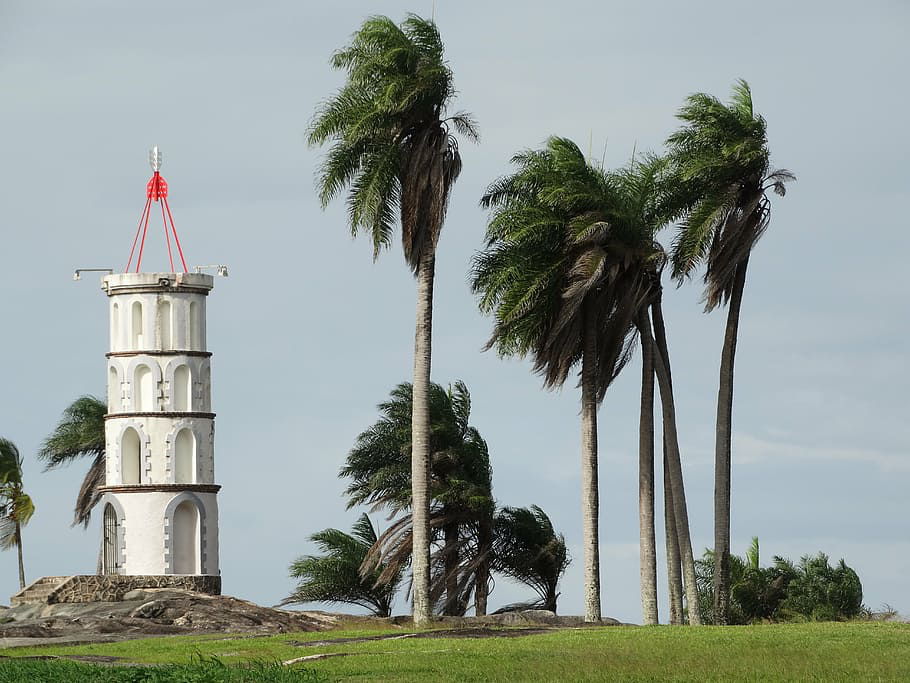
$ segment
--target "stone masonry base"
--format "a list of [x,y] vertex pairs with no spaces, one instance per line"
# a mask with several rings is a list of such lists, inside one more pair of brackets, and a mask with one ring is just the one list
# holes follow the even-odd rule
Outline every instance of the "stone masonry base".
[[110,602],[122,600],[125,594],[133,590],[151,588],[168,588],[193,591],[215,595],[221,595],[221,576],[207,575],[77,575],[68,578],[46,597],[47,604],[62,603]]

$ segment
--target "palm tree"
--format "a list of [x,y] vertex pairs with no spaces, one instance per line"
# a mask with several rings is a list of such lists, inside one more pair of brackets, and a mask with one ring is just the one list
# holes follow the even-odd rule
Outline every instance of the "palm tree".
[[298,558],[290,567],[290,576],[300,580],[294,592],[281,602],[280,606],[310,602],[343,603],[357,605],[368,609],[375,615],[381,617],[391,616],[392,603],[402,580],[402,572],[399,568],[386,583],[378,584],[377,579],[386,568],[382,563],[366,576],[361,574],[361,566],[370,548],[376,543],[378,535],[367,514],[362,514],[353,527],[350,535],[336,529],[326,529],[310,536],[310,540],[316,544],[325,555],[309,555]]
[[26,584],[22,548],[22,527],[26,525],[36,510],[33,502],[23,489],[22,459],[16,446],[8,439],[0,438],[0,547],[7,549],[13,547],[17,548],[20,590],[24,589]]
[[[655,234],[667,223],[664,191],[665,160],[648,154],[633,159],[629,166],[611,174],[616,188],[616,199],[611,221],[614,228],[632,236],[642,245],[650,244],[648,256],[639,263],[642,277],[647,284],[649,298],[636,317],[643,354],[642,404],[640,420],[640,542],[642,585],[643,623],[657,623],[656,560],[654,521],[653,375],[656,375],[660,391],[665,451],[665,477],[669,484],[669,501],[673,509],[672,526],[678,547],[688,603],[696,604],[698,599],[685,493],[677,434],[667,341],[661,306],[662,298],[661,276],[666,259],[663,249],[655,240]],[[698,610],[690,610],[690,623],[696,626],[699,622]]]
[[105,436],[104,417],[107,412],[107,405],[97,397],[86,395],[77,399],[66,408],[61,419],[53,431],[45,440],[37,457],[45,462],[45,471],[69,464],[75,460],[90,456],[93,460],[77,494],[72,525],[82,524],[85,528],[89,524],[92,510],[102,497],[97,488],[105,483]]
[[512,611],[518,609],[543,609],[557,612],[558,583],[571,561],[562,534],[556,534],[550,520],[541,508],[533,504],[530,509],[506,507],[498,512],[495,523],[495,566],[496,570],[534,589],[540,598],[536,601],[509,605],[499,611]]
[[[650,335],[640,335],[640,341],[642,352],[642,383],[640,405],[639,438],[639,514],[640,548],[640,577],[643,624],[648,625],[659,624],[657,592],[656,543],[654,507],[654,355]],[[646,324],[647,311],[641,311],[639,315],[638,326],[640,331]]]
[[650,235],[644,235],[616,217],[620,199],[613,176],[588,163],[576,145],[566,138],[550,137],[544,150],[520,152],[512,160],[519,170],[492,183],[480,203],[493,212],[488,225],[484,250],[473,259],[473,285],[482,312],[495,314],[495,328],[486,348],[495,347],[501,355],[533,356],[534,370],[543,376],[546,389],[562,386],[573,368],[580,366],[582,405],[582,490],[585,611],[586,621],[601,620],[598,535],[597,436],[596,412],[609,386],[630,357],[635,337],[635,320],[650,295],[644,265],[661,253]]
[[414,584],[413,606],[415,622],[421,626],[430,618],[430,559],[428,478],[429,442],[429,399],[433,287],[436,249],[452,187],[460,172],[462,163],[453,129],[471,140],[477,140],[476,124],[468,113],[446,114],[455,94],[452,73],[444,59],[442,42],[435,22],[410,14],[400,27],[384,15],[369,18],[353,36],[350,45],[332,55],[332,66],[347,71],[348,81],[341,90],[321,105],[310,126],[308,139],[311,146],[332,141],[317,182],[323,207],[347,186],[350,228],[354,234],[366,232],[372,241],[374,258],[391,243],[397,213],[400,218],[402,243],[406,260],[416,277],[418,293],[415,337],[412,472],[414,535],[413,576]]
[[[470,425],[471,400],[467,387],[459,380],[448,389],[431,382],[429,396],[430,432],[430,454],[429,481],[431,538],[440,536],[440,547],[433,557],[430,601],[445,614],[463,613],[473,592],[476,614],[484,615],[489,590],[494,502],[492,496],[491,472],[487,445],[476,429]],[[371,505],[373,510],[384,509],[392,516],[399,515],[399,519],[384,532],[364,561],[364,570],[371,570],[383,557],[388,569],[378,579],[383,582],[411,560],[414,538],[414,522],[411,509],[412,387],[406,382],[393,389],[388,400],[379,405],[381,419],[359,436],[339,474],[352,480],[346,491],[349,508],[361,504]]]
[[728,622],[730,597],[730,474],[734,359],[743,291],[750,253],[770,223],[771,205],[768,190],[785,195],[785,183],[796,178],[789,170],[771,170],[765,119],[754,112],[751,92],[747,83],[740,79],[734,88],[730,102],[726,104],[703,92],[691,95],[677,115],[684,125],[667,140],[675,207],[682,220],[673,248],[673,275],[681,282],[704,262],[706,266],[704,299],[706,313],[724,304],[729,304],[721,361],[717,412],[715,462],[715,576],[714,607],[716,623],[724,624]]

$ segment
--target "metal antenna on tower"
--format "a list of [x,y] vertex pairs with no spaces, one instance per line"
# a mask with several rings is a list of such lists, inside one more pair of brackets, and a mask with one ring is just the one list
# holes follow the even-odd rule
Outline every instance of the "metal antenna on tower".
[[[147,199],[141,216],[125,271],[129,272],[138,243],[139,247],[135,273],[140,271],[151,209],[152,202],[160,203],[161,216],[167,245],[167,250],[170,268],[170,272],[176,272],[174,267],[173,256],[171,249],[171,234],[177,247],[184,274],[187,269],[182,249],[167,199],[169,186],[159,171],[164,157],[156,144],[149,152],[149,163],[154,173],[146,188]],[[141,234],[141,243],[139,240]]]
[[149,162],[151,167],[154,172],[159,172],[163,160],[163,156],[160,151],[158,146],[156,145],[152,147],[149,153]]

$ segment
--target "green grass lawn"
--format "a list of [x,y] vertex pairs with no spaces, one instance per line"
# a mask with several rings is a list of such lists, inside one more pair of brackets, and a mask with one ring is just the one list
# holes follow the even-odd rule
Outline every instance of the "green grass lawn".
[[[384,633],[402,634],[402,630],[338,631],[227,639],[216,636],[154,638],[117,643],[61,647],[8,649],[1,654],[13,657],[41,655],[101,655],[123,657],[125,662],[182,665],[171,669],[104,667],[58,660],[36,661],[0,660],[0,683],[17,680],[54,681],[180,681],[205,683],[212,681],[325,681],[349,678],[362,681],[603,681],[709,681],[732,680],[765,681],[875,681],[910,680],[910,625],[885,623],[825,623],[716,628],[658,627],[618,627],[567,629],[520,637],[468,638],[412,638],[326,644],[314,647],[296,647],[289,642],[372,636]],[[345,653],[341,656],[282,667],[273,663],[302,656],[328,653]],[[249,664],[258,663],[255,671],[221,666]],[[185,666],[198,657],[218,659],[194,666]]]

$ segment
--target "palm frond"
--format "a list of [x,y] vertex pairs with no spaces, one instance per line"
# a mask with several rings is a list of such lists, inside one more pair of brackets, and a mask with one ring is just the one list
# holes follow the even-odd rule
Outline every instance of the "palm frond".
[[369,16],[350,40],[350,44],[334,53],[331,66],[347,72],[347,84],[318,107],[307,132],[310,145],[333,143],[317,175],[317,187],[323,206],[348,187],[349,221],[352,233],[367,232],[371,239],[374,257],[391,243],[395,222],[400,220],[405,258],[415,273],[422,258],[435,250],[448,204],[449,193],[462,168],[457,139],[449,132],[449,124],[459,135],[477,141],[477,124],[469,113],[460,111],[446,117],[446,111],[455,95],[452,74],[444,58],[444,47],[435,22],[410,13],[399,26],[386,16]]

